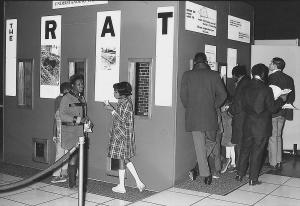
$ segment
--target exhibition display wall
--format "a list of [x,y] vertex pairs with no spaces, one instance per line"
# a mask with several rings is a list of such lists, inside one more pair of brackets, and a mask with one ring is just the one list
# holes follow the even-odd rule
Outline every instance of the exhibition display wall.
[[[250,68],[250,50],[253,39],[253,8],[242,2],[203,1],[191,2],[167,1],[107,1],[73,5],[64,1],[5,1],[6,40],[5,66],[4,121],[4,161],[15,164],[41,169],[48,167],[54,160],[54,145],[52,141],[52,128],[54,116],[54,100],[59,92],[59,84],[68,80],[71,75],[77,72],[83,72],[85,79],[85,93],[88,109],[87,114],[94,123],[93,133],[89,133],[88,150],[88,178],[114,183],[118,183],[118,178],[114,176],[107,157],[108,135],[111,124],[111,115],[103,108],[103,101],[108,100],[114,103],[112,84],[121,81],[129,81],[133,86],[135,107],[141,109],[135,113],[135,126],[137,154],[133,160],[142,178],[148,189],[158,191],[171,187],[186,174],[196,160],[191,135],[184,130],[184,110],[179,97],[180,82],[183,72],[190,68],[191,60],[196,52],[205,52],[209,57],[211,67],[217,70],[221,64],[226,66],[227,72],[236,64],[243,64]],[[126,181],[128,186],[135,186],[134,179],[128,175]],[[38,146],[42,148],[42,152],[37,152]],[[37,158],[33,156],[41,154],[42,158]]]

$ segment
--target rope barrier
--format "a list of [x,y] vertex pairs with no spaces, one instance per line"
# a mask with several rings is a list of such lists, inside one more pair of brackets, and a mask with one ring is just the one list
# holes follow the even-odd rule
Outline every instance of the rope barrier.
[[74,153],[78,146],[79,145],[77,145],[70,150],[58,160],[55,162],[50,166],[44,170],[26,179],[21,180],[16,182],[10,183],[4,185],[0,185],[0,193],[10,191],[24,186],[39,178],[52,171],[56,169],[60,166]]

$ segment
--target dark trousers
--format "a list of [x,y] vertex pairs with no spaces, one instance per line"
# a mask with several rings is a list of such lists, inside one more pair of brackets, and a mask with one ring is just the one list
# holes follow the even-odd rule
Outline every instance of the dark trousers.
[[76,184],[76,176],[78,167],[79,159],[78,154],[78,150],[76,150],[72,155],[69,160],[68,167],[69,184],[70,189],[71,188],[75,186]]
[[261,165],[265,148],[265,146],[268,140],[268,138],[264,137],[260,138],[254,137],[247,137],[242,140],[238,162],[238,175],[242,176],[242,177],[246,175],[248,164],[250,164],[249,175],[249,179],[256,181],[258,178],[261,167]]

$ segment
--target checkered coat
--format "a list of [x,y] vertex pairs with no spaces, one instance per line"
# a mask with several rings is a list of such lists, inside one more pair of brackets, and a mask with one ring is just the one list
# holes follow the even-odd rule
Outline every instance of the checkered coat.
[[112,115],[112,119],[113,123],[109,135],[110,139],[108,149],[108,157],[116,159],[129,159],[135,155],[135,144],[134,125],[134,121],[133,106],[132,101],[129,96],[119,101],[115,110]]

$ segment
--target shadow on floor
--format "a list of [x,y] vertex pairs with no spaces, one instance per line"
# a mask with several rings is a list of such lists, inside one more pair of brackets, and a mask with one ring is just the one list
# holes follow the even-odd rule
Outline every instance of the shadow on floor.
[[271,170],[268,172],[266,173],[270,174],[286,176],[291,177],[300,178],[300,156],[298,155],[284,154],[283,156],[282,169],[280,170]]

